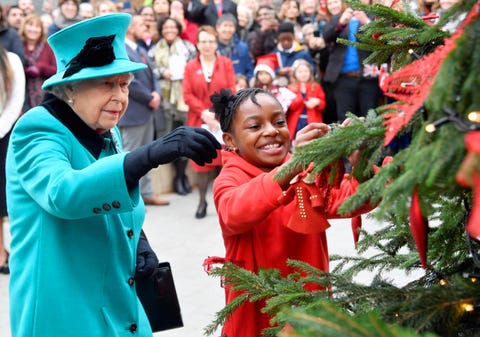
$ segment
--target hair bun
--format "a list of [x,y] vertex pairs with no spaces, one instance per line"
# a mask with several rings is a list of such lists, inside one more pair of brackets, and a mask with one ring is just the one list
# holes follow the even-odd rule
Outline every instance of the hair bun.
[[222,115],[228,110],[229,110],[232,104],[231,97],[231,90],[229,89],[222,89],[221,88],[220,93],[215,92],[214,94],[210,96],[210,99],[213,104],[213,111],[214,111],[216,115]]

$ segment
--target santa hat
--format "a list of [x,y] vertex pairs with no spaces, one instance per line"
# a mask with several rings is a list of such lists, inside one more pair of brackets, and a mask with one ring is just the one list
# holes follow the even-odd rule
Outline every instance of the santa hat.
[[268,54],[257,57],[256,61],[256,65],[254,69],[254,76],[256,76],[259,71],[264,71],[270,74],[272,78],[275,78],[275,69],[279,67],[279,61],[278,57],[276,53],[270,53],[272,54]]

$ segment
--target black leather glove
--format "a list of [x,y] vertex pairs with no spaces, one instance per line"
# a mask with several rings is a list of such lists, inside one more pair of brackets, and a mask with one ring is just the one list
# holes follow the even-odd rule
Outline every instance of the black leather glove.
[[221,148],[220,144],[208,130],[201,128],[196,128],[181,126],[172,131],[163,137],[132,151],[126,155],[124,162],[125,179],[129,188],[135,185],[139,180],[143,176],[149,171],[157,166],[171,162],[180,157],[187,157],[193,160],[199,165],[212,162],[213,159],[217,157],[217,150]]
[[144,278],[149,276],[155,269],[159,263],[158,259],[155,253],[152,249],[147,239],[145,234],[142,229],[140,236],[137,248],[136,268],[135,275],[136,278]]

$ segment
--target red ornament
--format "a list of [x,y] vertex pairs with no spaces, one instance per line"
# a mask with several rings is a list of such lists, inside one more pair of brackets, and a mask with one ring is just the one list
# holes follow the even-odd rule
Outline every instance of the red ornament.
[[354,239],[354,244],[356,245],[359,239],[360,232],[362,225],[362,219],[360,215],[352,218],[351,222],[351,226]]
[[306,234],[319,233],[324,231],[330,227],[325,211],[326,201],[324,190],[318,188],[314,181],[308,181],[308,177],[313,168],[313,162],[305,171],[297,175],[291,182],[291,186],[284,192],[278,201],[285,205],[295,200],[295,210],[286,226],[290,229],[296,232]]
[[420,204],[420,200],[417,189],[414,188],[412,196],[411,206],[410,211],[410,224],[411,232],[417,246],[417,249],[419,253],[421,263],[423,268],[426,269],[427,265],[427,257],[426,250],[427,252],[428,235],[427,237],[428,229],[428,220],[424,216],[422,212]]

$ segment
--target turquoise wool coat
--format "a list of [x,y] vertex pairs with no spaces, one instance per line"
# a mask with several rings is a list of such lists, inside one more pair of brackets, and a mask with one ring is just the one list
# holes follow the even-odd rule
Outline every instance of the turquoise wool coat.
[[120,153],[118,132],[111,138],[104,138],[89,128],[61,101],[54,99],[52,106],[56,113],[52,114],[42,106],[34,108],[21,117],[13,130],[7,156],[7,199],[11,230],[10,289],[10,305],[12,337],[100,337],[153,336],[147,318],[136,294],[134,278],[136,262],[136,250],[145,210],[137,187],[129,192],[125,182],[123,166],[125,153]]

